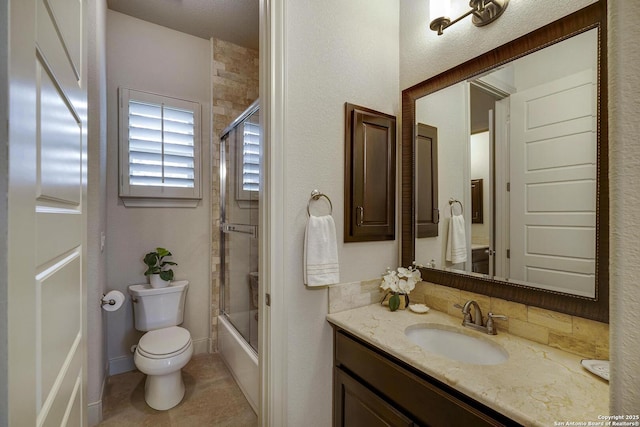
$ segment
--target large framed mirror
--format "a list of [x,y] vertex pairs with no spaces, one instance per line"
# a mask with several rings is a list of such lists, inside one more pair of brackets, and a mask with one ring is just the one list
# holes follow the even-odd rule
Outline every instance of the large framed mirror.
[[[421,269],[423,280],[608,323],[609,244],[608,159],[606,27],[606,1],[602,0],[579,11],[407,89],[402,92],[402,265],[417,263],[429,267]],[[425,238],[418,231],[421,197],[433,198],[433,191],[424,193],[419,179],[431,165],[420,161],[418,130],[428,126],[437,136],[437,214],[431,215],[438,235]]]

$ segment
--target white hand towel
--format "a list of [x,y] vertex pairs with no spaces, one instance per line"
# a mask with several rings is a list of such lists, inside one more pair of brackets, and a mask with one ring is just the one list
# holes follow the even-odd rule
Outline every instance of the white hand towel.
[[305,232],[304,253],[304,283],[308,286],[320,286],[339,283],[339,267],[335,224],[331,215],[321,216],[315,216],[311,215],[308,220]]
[[451,262],[454,264],[467,261],[466,235],[465,234],[465,223],[463,215],[454,215],[450,218],[449,225],[446,252],[446,260]]

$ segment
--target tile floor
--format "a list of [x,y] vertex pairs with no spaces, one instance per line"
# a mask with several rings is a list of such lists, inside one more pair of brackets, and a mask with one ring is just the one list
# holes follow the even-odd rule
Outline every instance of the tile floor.
[[108,379],[103,402],[103,421],[99,426],[113,426],[132,427],[137,426],[170,427],[210,426],[221,427],[257,427],[257,417],[218,354],[202,354],[194,356],[183,370],[186,392],[183,401],[175,407],[166,411],[158,411],[147,406],[144,400],[144,389],[145,375],[137,371],[129,372],[113,376]]

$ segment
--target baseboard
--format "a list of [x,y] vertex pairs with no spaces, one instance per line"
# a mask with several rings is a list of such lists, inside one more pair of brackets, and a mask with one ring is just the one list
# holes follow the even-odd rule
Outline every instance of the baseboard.
[[91,427],[96,426],[102,422],[102,399],[100,401],[88,404],[87,409],[88,421],[88,425]]
[[88,425],[92,427],[96,426],[101,423],[103,419],[102,414],[102,403],[104,396],[105,391],[108,378],[107,371],[108,373],[108,364],[104,366],[103,380],[100,392],[100,398],[97,402],[89,403],[87,407]]
[[192,340],[194,352],[194,355],[203,354],[209,353],[210,342],[209,338],[200,338],[202,339]]
[[133,358],[133,356],[121,356],[116,358],[109,360],[109,376],[115,375],[126,372],[132,371],[136,369]]

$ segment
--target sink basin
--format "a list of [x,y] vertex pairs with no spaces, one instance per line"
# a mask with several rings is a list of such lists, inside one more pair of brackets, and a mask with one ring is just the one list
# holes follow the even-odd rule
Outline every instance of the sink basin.
[[410,326],[405,329],[405,334],[409,340],[430,352],[455,360],[471,364],[486,365],[496,365],[505,362],[509,357],[507,352],[499,345],[487,339],[476,337],[459,332],[454,329],[442,325],[428,324],[419,324]]

